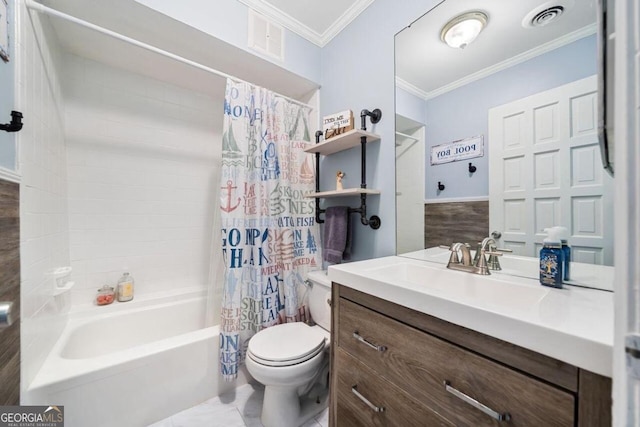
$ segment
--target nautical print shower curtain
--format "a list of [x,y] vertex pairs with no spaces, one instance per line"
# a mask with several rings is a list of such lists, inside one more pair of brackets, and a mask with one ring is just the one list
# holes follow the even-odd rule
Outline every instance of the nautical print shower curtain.
[[224,111],[223,146],[220,199],[222,223],[222,240],[225,272],[220,331],[220,355],[221,373],[227,382],[236,378],[239,366],[243,362],[250,337],[264,328],[281,323],[308,320],[305,279],[307,271],[321,267],[319,228],[315,221],[315,200],[304,196],[313,191],[315,182],[313,156],[302,151],[312,143],[309,128],[309,109],[291,102],[263,88],[227,80]]

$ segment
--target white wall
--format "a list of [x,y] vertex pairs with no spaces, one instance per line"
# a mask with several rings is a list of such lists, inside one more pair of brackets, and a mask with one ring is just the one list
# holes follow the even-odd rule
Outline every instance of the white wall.
[[248,48],[248,7],[237,0],[185,0],[178,2],[174,0],[134,0],[139,3],[171,17],[232,45],[276,64],[298,75],[306,78],[314,82],[320,82],[320,48],[297,34],[285,29],[284,56],[284,61],[276,60],[255,50]]
[[22,358],[21,379],[23,392],[34,377],[65,325],[68,302],[64,295],[57,297],[53,296],[54,281],[50,274],[53,269],[69,265],[69,251],[67,213],[66,155],[63,130],[64,126],[63,114],[64,104],[61,94],[59,69],[60,53],[53,32],[46,21],[35,13],[31,21],[22,1],[17,3],[21,7],[18,11],[17,62],[18,83],[16,105],[24,115],[24,128],[18,135],[20,168],[22,173],[20,209],[21,244],[21,259],[22,333],[21,344]]
[[[76,288],[73,292],[73,304],[85,304],[91,302],[97,288],[104,284],[115,284],[124,271],[130,272],[135,279],[137,296],[153,292],[205,286],[208,280],[212,242],[213,217],[217,203],[221,142],[223,97],[216,99],[139,75],[109,67],[103,64],[67,54],[65,61],[66,128],[68,152],[68,183],[71,260]],[[223,94],[224,82],[221,78],[220,85]]]
[[[396,249],[398,254],[424,249],[425,212],[424,207],[424,169],[425,133],[424,126],[414,127],[405,130],[396,123],[398,130],[406,135],[413,136],[415,140],[396,134],[396,198],[397,236]],[[415,126],[420,124],[414,121]]]

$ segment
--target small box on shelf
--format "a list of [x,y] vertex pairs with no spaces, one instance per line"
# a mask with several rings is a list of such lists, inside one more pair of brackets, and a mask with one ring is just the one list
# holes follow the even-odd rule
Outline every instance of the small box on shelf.
[[328,140],[354,129],[354,123],[353,112],[350,110],[346,110],[341,112],[329,115],[323,117],[323,127],[324,139]]

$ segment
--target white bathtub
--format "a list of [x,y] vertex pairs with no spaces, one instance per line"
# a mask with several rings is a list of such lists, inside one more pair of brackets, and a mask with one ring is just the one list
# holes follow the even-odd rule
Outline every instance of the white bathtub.
[[173,294],[158,298],[136,299],[130,302],[113,304],[101,307],[94,306],[71,314],[67,326],[23,398],[23,404],[64,405],[66,427],[80,427],[145,426],[220,394],[247,382],[243,373],[236,383],[225,383],[219,376],[218,358],[219,330],[217,326],[205,328],[205,296],[202,289],[177,295]]

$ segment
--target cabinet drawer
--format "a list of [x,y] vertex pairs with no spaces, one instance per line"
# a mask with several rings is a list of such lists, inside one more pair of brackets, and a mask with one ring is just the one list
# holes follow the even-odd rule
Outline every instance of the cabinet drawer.
[[[474,426],[507,424],[511,426],[574,426],[574,395],[532,378],[361,306],[341,298],[339,302],[339,319],[338,346],[371,368],[379,375],[403,389],[410,395],[456,424]],[[497,414],[510,414],[509,424],[501,422],[463,400],[465,395],[484,405]],[[446,390],[445,382],[454,389]]]
[[[337,386],[336,413],[337,427],[399,426],[403,427],[417,425],[434,427],[443,426],[450,427],[454,425],[406,395],[402,390],[381,378],[363,364],[359,362],[341,349],[336,349],[336,362],[339,367],[337,381],[333,386]],[[363,399],[367,400],[374,408],[365,403]],[[380,409],[378,413],[375,408]]]

